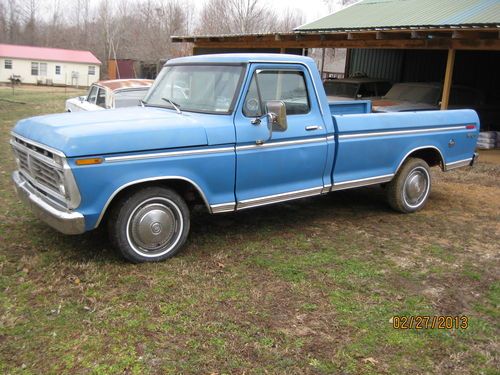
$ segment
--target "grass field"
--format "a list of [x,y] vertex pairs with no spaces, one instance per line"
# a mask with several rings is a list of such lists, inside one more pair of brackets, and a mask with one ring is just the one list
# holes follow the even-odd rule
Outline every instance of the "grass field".
[[[390,211],[384,200],[383,190],[376,186],[237,213],[215,216],[196,211],[192,217],[192,231],[185,249],[175,258],[159,264],[132,265],[124,262],[110,247],[104,230],[73,237],[59,234],[35,219],[16,198],[9,176],[14,167],[8,142],[10,130],[20,118],[63,110],[64,98],[79,94],[58,89],[18,89],[14,97],[8,88],[0,89],[0,373],[193,374],[498,374],[500,366],[499,321],[500,294],[499,261],[500,165],[480,163],[473,169],[467,168],[443,174],[434,170],[434,188],[427,208],[418,214],[404,215]],[[396,330],[390,322],[394,315],[466,315],[469,319],[468,329]]]

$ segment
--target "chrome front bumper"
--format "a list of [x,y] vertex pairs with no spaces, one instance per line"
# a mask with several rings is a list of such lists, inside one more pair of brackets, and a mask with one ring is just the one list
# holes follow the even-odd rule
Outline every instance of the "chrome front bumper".
[[62,209],[50,202],[50,200],[40,193],[17,171],[15,171],[12,176],[17,193],[23,202],[29,205],[36,217],[55,229],[65,234],[80,234],[85,232],[85,221],[84,217],[80,212],[68,211]]

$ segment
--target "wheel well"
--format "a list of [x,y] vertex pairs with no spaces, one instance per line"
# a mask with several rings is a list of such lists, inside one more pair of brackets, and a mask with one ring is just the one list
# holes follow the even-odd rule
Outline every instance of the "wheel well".
[[124,198],[145,187],[154,186],[167,187],[177,192],[186,202],[190,208],[201,203],[209,212],[210,208],[207,202],[200,191],[195,185],[188,181],[180,179],[167,179],[165,180],[160,180],[140,182],[126,187],[118,192],[104,208],[101,218],[97,222],[96,227],[107,218],[108,214],[114,205],[115,205]]
[[398,168],[398,170],[405,161],[410,157],[415,158],[419,158],[425,161],[430,167],[439,166],[444,171],[444,161],[440,152],[437,148],[429,147],[420,149],[415,150],[408,154],[403,160]]

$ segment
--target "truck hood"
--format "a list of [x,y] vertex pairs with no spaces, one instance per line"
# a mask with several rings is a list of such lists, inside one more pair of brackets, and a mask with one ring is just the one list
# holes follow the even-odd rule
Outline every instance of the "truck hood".
[[91,155],[98,155],[183,147],[202,146],[208,144],[206,132],[199,115],[188,113],[178,114],[174,111],[166,109],[149,107],[133,107],[104,111],[67,113],[47,115],[30,118],[19,121],[12,131],[21,136],[61,151],[68,157]]

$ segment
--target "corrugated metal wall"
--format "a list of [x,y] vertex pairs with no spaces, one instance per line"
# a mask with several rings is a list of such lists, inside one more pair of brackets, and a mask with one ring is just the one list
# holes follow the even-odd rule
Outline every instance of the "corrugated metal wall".
[[414,82],[423,81],[441,81],[443,77],[446,63],[446,51],[412,50],[363,49],[353,49],[351,53],[351,60],[349,70],[350,75],[354,74],[358,72],[366,73],[369,77],[376,78],[386,79],[393,82],[410,81]]
[[[353,49],[348,70],[350,75],[356,72],[365,72],[369,77],[387,79],[393,82],[443,82],[444,78],[447,56],[447,51],[443,50],[389,50],[367,49]],[[457,51],[453,79],[453,85],[463,85],[479,89],[484,96],[487,107],[480,109],[480,114],[483,128],[500,129],[500,74],[498,68],[500,64],[500,52],[494,51]]]
[[404,53],[401,81],[406,82],[439,82],[443,81],[445,72],[447,56],[447,51],[441,50],[405,50]]
[[351,76],[356,73],[364,73],[373,78],[386,79],[393,82],[401,81],[401,77],[403,62],[404,51],[400,50],[367,49],[366,49],[353,49],[351,52],[349,71],[349,75]]

